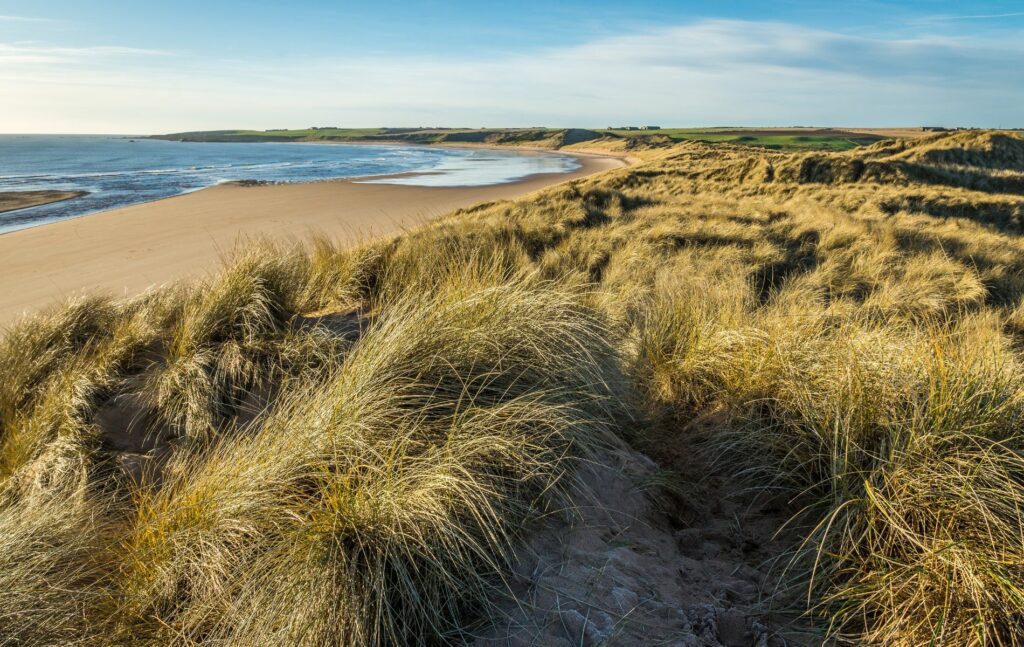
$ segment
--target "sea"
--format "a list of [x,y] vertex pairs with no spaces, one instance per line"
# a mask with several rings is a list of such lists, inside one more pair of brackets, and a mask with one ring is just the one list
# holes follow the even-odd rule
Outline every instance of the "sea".
[[431,186],[478,186],[505,183],[540,173],[569,173],[580,166],[573,158],[564,155],[482,149],[443,148],[409,145],[378,145],[318,143],[199,143],[167,141],[128,136],[58,135],[0,135],[0,192],[50,189],[87,191],[89,195],[57,203],[0,213],[0,234],[37,225],[177,195],[228,182],[243,181],[278,183],[319,181],[354,177],[366,182]]

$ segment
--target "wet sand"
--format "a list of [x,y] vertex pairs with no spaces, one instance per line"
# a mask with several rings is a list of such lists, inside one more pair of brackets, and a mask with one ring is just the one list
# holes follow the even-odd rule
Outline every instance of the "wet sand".
[[83,191],[42,190],[38,191],[8,191],[0,192],[0,213],[68,200],[87,195],[87,192]]

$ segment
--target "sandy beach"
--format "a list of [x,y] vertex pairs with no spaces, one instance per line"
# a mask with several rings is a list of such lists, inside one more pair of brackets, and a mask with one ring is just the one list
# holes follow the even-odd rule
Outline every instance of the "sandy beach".
[[344,242],[355,242],[394,233],[456,209],[481,202],[515,197],[558,183],[624,165],[623,160],[607,156],[577,155],[581,168],[568,174],[542,174],[505,184],[477,187],[425,187],[360,183],[350,180],[259,186],[222,185],[184,195],[76,218],[0,235],[0,327],[5,327],[24,313],[30,313],[59,300],[84,292],[131,296],[155,285],[212,271],[238,240],[260,236],[299,238],[318,231]]

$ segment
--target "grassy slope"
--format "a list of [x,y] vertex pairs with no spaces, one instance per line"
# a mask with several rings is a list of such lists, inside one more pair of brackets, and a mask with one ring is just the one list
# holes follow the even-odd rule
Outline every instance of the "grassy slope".
[[[326,244],[245,251],[220,277],[123,302],[95,299],[64,305],[11,331],[0,347],[0,643],[226,641],[235,643],[364,644],[453,640],[487,614],[512,549],[543,507],[570,499],[574,464],[617,435],[654,457],[670,473],[694,466],[693,455],[783,505],[803,537],[779,563],[793,589],[777,591],[777,604],[806,603],[823,631],[846,643],[906,645],[1019,645],[1024,601],[1024,441],[1019,424],[1024,408],[1020,343],[1024,340],[1024,139],[997,134],[963,133],[834,153],[784,153],[686,142],[645,163],[547,190],[529,198],[459,211],[396,239],[345,251]],[[699,474],[683,473],[669,488],[679,497]]]
[[669,129],[649,131],[523,128],[519,129],[391,129],[387,128],[355,129],[322,128],[318,129],[258,131],[237,130],[178,133],[158,136],[162,139],[189,141],[245,142],[260,141],[383,141],[432,144],[441,143],[484,143],[504,145],[537,145],[556,148],[582,141],[596,141],[602,137],[632,141],[645,147],[662,147],[682,141],[722,142],[779,149],[845,150],[882,140],[880,136],[833,130],[812,130],[795,132],[790,129],[781,129],[775,132],[771,129]]
[[641,131],[607,130],[601,132],[629,138],[659,136],[667,137],[674,142],[689,141],[697,141],[711,143],[728,143],[786,150],[828,150],[841,151],[871,144],[884,139],[884,137],[848,132],[840,130],[827,130],[807,129],[803,131],[795,131],[791,129],[752,129],[712,128],[706,129],[667,128],[656,131]]

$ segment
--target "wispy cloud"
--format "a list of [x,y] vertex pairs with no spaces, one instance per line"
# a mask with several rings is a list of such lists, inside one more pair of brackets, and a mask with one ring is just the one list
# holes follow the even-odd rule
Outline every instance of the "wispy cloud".
[[930,22],[950,22],[968,20],[986,20],[1006,18],[1020,17],[1024,16],[1024,12],[1010,12],[1006,13],[966,15],[941,15],[931,16],[915,21],[919,24],[926,24]]
[[53,22],[52,19],[40,17],[21,16],[9,15],[0,15],[0,22]]
[[147,58],[164,52],[126,48],[59,48],[30,44],[0,46],[0,93],[14,99],[0,102],[0,124],[25,124],[23,130],[163,131],[205,128],[295,126],[329,122],[348,125],[603,125],[621,122],[644,122],[668,125],[755,124],[873,125],[940,124],[1023,126],[1018,107],[1024,103],[1024,39],[926,35],[910,38],[880,35],[864,37],[776,22],[709,20],[567,46],[478,59],[446,57],[380,56],[334,59],[216,61],[189,57]]
[[0,43],[0,63],[11,65],[74,65],[104,59],[109,62],[118,59],[158,56],[170,56],[171,52],[152,49],[116,46],[63,47],[28,41],[22,41],[15,43]]

